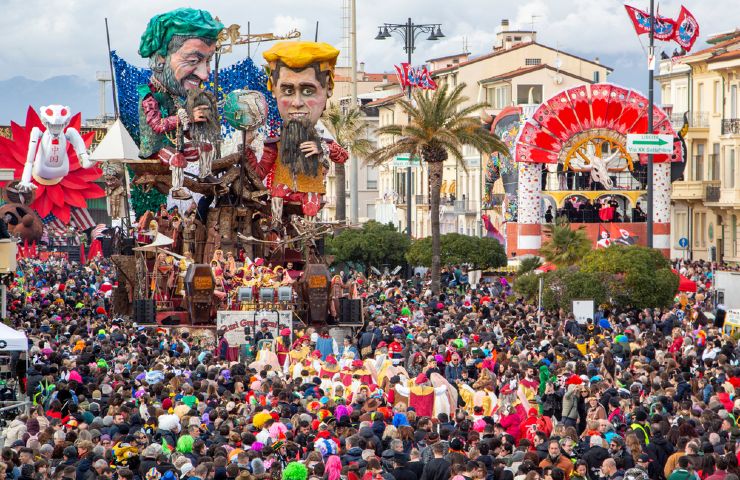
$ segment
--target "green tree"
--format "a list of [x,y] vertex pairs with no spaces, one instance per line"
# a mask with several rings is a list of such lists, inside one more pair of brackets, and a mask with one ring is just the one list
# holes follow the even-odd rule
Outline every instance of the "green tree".
[[640,308],[666,307],[671,304],[678,288],[679,279],[671,270],[670,262],[657,250],[639,246],[612,245],[608,248],[592,250],[579,263],[582,272],[591,273],[603,273],[610,274],[612,278],[610,295],[614,303],[624,307],[630,306]]
[[344,230],[336,236],[327,239],[327,252],[335,257],[335,262],[355,262],[363,264],[367,268],[374,266],[379,267],[385,264],[396,266],[403,263],[410,243],[408,236],[398,232],[392,224],[383,224],[373,221],[368,221],[361,229],[349,228]]
[[536,303],[539,291],[539,281],[542,276],[531,271],[521,275],[517,275],[513,286],[516,293],[523,297],[526,302],[530,304]]
[[588,237],[583,226],[575,230],[571,228],[570,224],[566,221],[550,226],[545,226],[545,233],[550,236],[550,240],[540,248],[540,253],[546,261],[550,262],[559,267],[565,267],[574,265],[580,261],[592,248],[591,241]]
[[520,261],[519,266],[517,270],[517,275],[521,276],[531,272],[542,266],[542,262],[540,258],[541,257],[531,256],[525,258]]
[[[338,143],[350,153],[355,159],[364,160],[373,149],[373,143],[368,138],[366,125],[363,120],[363,115],[359,108],[345,109],[334,103],[324,114],[324,125]],[[346,220],[346,171],[345,164],[334,163],[336,182],[336,220]]]
[[542,305],[547,311],[561,308],[568,312],[572,312],[572,301],[580,299],[593,299],[596,306],[605,303],[609,300],[611,277],[608,273],[584,272],[575,267],[570,267],[548,272],[545,276],[543,292]]
[[[484,269],[501,267],[507,264],[507,258],[504,248],[497,240],[486,237],[482,238],[469,236],[456,233],[451,233],[440,236],[441,258],[441,264],[446,266],[458,264],[465,264],[470,266],[474,269]],[[406,256],[410,264],[421,266],[430,267],[433,261],[432,248],[432,237],[427,237],[413,242]]]
[[402,154],[407,154],[421,158],[428,166],[430,190],[431,240],[431,261],[432,291],[435,295],[440,290],[440,272],[442,260],[442,251],[440,243],[440,195],[443,173],[443,165],[450,155],[465,168],[462,152],[463,145],[469,145],[479,152],[487,155],[496,151],[508,154],[508,149],[504,143],[481,127],[477,114],[486,105],[479,103],[468,103],[468,98],[462,95],[465,83],[451,89],[445,84],[433,92],[419,90],[414,93],[414,102],[400,100],[400,106],[409,119],[408,124],[383,126],[376,131],[380,135],[388,135],[394,137],[395,141],[377,150],[371,154],[372,161],[378,165]]

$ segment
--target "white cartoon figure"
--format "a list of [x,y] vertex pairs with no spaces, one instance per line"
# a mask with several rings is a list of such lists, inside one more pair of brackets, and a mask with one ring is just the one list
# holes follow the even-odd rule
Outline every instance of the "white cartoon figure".
[[18,185],[19,191],[28,192],[38,187],[32,181],[42,185],[54,185],[60,182],[69,172],[69,159],[67,153],[67,141],[71,144],[75,151],[83,168],[91,168],[96,163],[89,159],[84,140],[76,129],[67,127],[71,118],[71,113],[69,107],[60,105],[50,105],[40,107],[40,117],[46,129],[43,133],[37,126],[31,130],[26,162],[21,180]]

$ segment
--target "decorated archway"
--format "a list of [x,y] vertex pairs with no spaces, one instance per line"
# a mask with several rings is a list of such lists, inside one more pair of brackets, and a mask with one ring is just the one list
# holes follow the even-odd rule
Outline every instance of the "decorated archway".
[[[648,101],[641,93],[611,84],[596,84],[574,87],[563,91],[542,103],[522,125],[514,146],[514,159],[518,165],[518,214],[516,248],[518,254],[536,254],[541,244],[542,195],[546,192],[560,208],[566,199],[574,195],[598,202],[606,198],[621,211],[616,221],[632,220],[631,210],[647,188],[646,168],[647,156],[629,153],[626,148],[627,134],[647,133],[648,113]],[[655,155],[653,174],[654,196],[654,245],[668,253],[670,234],[670,197],[671,163],[683,162],[682,139],[674,130],[668,117],[663,110],[656,106],[653,111],[654,121],[653,133],[674,136],[674,146],[672,155]],[[601,221],[596,215],[594,222]]]

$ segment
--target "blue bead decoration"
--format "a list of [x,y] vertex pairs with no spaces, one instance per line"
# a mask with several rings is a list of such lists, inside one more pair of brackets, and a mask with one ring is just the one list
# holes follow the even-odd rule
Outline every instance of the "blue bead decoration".
[[[281,122],[275,98],[267,88],[267,76],[265,72],[256,66],[251,58],[246,58],[233,65],[219,70],[219,82],[217,96],[219,103],[219,114],[221,114],[221,102],[224,96],[233,90],[241,88],[259,91],[264,95],[267,101],[269,110],[265,134],[273,138],[280,132]],[[122,59],[115,51],[111,53],[114,69],[120,116],[122,122],[137,144],[139,140],[139,134],[138,97],[137,86],[148,83],[151,74],[151,70],[134,66]],[[222,131],[225,136],[230,136],[235,129],[222,120]],[[205,88],[213,91],[214,85],[214,76],[213,71]]]

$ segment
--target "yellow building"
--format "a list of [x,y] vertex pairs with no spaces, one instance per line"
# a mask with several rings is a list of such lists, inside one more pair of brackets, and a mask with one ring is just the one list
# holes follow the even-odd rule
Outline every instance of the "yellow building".
[[[503,20],[492,51],[478,56],[462,53],[428,60],[427,65],[437,83],[455,86],[465,82],[464,95],[472,102],[486,102],[489,106],[485,113],[495,115],[508,106],[522,106],[525,114],[545,99],[563,90],[574,86],[605,81],[612,69],[599,63],[598,59],[589,60],[537,42],[537,31],[510,30],[508,20]],[[445,163],[442,191],[441,232],[446,233],[454,232],[472,235],[481,235],[482,156],[473,149],[467,147],[463,150],[465,169],[451,159]],[[381,167],[379,173],[379,195],[376,213],[384,212],[378,220],[390,220],[402,230],[406,228],[406,159],[400,158]],[[429,196],[426,168],[422,165],[412,169],[412,233],[416,238],[430,235]],[[404,95],[399,93],[378,100],[368,105],[379,110],[379,125],[402,124],[407,121],[397,102]],[[499,211],[491,212],[495,224],[500,223]],[[389,138],[378,138],[380,146],[394,140]]]
[[[740,86],[740,31],[736,31],[713,36],[707,40],[709,47],[684,57],[662,60],[657,78],[661,85],[662,102],[671,106],[674,124],[683,123],[684,112],[690,124],[686,138],[687,161],[682,180],[673,183],[672,200],[672,256],[733,262],[739,262],[737,225],[740,214],[740,195],[737,188],[740,184],[737,157],[740,153],[740,116],[738,112],[738,90]],[[683,248],[681,239],[686,239],[688,246]]]

